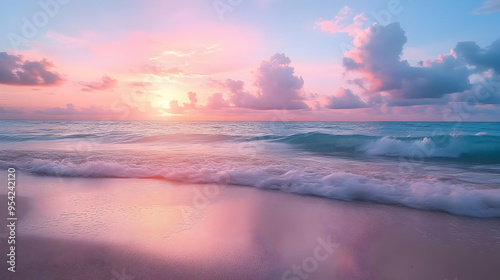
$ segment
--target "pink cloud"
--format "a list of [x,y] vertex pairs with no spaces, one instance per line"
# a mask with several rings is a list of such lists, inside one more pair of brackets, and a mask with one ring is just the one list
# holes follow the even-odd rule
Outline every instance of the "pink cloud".
[[147,73],[162,77],[167,77],[171,80],[172,80],[176,77],[181,77],[189,74],[182,70],[178,67],[173,67],[166,69],[167,70],[161,68],[161,66],[155,65],[146,65],[145,69],[146,73]]
[[52,115],[61,115],[65,116],[70,115],[84,115],[82,116],[89,115],[117,115],[120,113],[117,111],[103,109],[103,108],[99,106],[94,106],[78,108],[78,107],[72,104],[67,104],[64,108],[60,107],[56,107],[34,111],[35,114]]
[[111,89],[115,87],[117,83],[117,80],[112,78],[107,75],[106,75],[102,77],[100,81],[96,82],[80,82],[80,84],[84,87],[80,90],[85,91],[100,91],[107,90]]
[[257,88],[256,94],[252,94],[244,89],[244,83],[241,81],[237,81],[229,79],[224,82],[225,86],[231,92],[230,100],[232,104],[237,107],[261,110],[286,109],[290,110],[305,109],[310,109],[308,105],[303,101],[304,99],[301,92],[304,82],[301,76],[296,76],[294,68],[290,66],[291,60],[283,54],[277,53],[267,60],[262,61],[260,67],[256,70],[254,75],[255,79],[254,84]]
[[208,102],[207,100],[206,108],[212,110],[217,110],[230,107],[230,102],[227,100],[225,100],[222,93],[216,93],[208,97]]
[[20,110],[16,108],[6,107],[1,107],[0,105],[0,114],[22,114],[24,113]]
[[[158,33],[151,33],[139,32],[127,33],[116,38],[111,38],[98,34],[84,34],[78,40],[72,39],[52,33],[46,40],[37,43],[36,49],[52,54],[61,53],[70,58],[74,59],[75,53],[79,53],[83,64],[91,63],[93,66],[108,67],[124,66],[139,69],[143,66],[154,64],[157,69],[181,69],[185,72],[201,75],[228,71],[240,68],[247,65],[252,59],[251,55],[258,48],[259,36],[255,31],[247,27],[223,24],[206,24],[202,27],[195,26],[180,27]],[[60,48],[54,41],[63,41]],[[241,53],[249,54],[242,58]],[[73,49],[70,54],[67,49]],[[232,38],[239,38],[237,41]],[[61,49],[63,45],[66,49]]]
[[182,114],[185,112],[186,108],[183,107],[178,104],[178,100],[173,100],[169,102],[169,108],[165,110],[167,112],[173,114]]
[[[296,75],[294,68],[290,66],[291,60],[283,54],[277,53],[268,59],[263,61],[254,73],[254,85],[256,89],[255,93],[252,93],[246,89],[243,81],[228,79],[222,81],[211,80],[211,86],[228,92],[229,97],[226,101],[222,93],[215,93],[209,97],[206,106],[199,109],[217,109],[233,107],[236,108],[243,108],[255,110],[310,110],[311,108],[304,102],[305,98],[302,92],[304,82],[302,77]],[[181,107],[176,100],[170,104],[170,112],[183,113],[189,108],[195,108],[186,103]],[[193,104],[192,96],[190,96],[191,104]]]
[[315,24],[320,27],[323,32],[327,32],[332,34],[339,33],[347,33],[352,36],[362,30],[362,25],[368,20],[363,14],[359,14],[354,16],[351,8],[345,5],[337,14],[332,20],[325,20],[319,19]]
[[[359,85],[366,88],[368,93],[375,94],[386,91],[391,99],[426,99],[427,102],[441,98],[445,95],[463,91],[470,88],[469,76],[470,72],[462,62],[451,55],[443,55],[434,60],[428,60],[420,66],[410,66],[407,60],[401,60],[403,48],[407,41],[405,34],[398,23],[393,23],[386,26],[375,24],[357,36],[354,40],[355,49],[346,53],[343,62],[345,69],[349,72],[360,74],[363,82],[356,81]],[[421,105],[421,100],[416,102]]]
[[190,110],[194,110],[198,109],[196,103],[197,105],[198,100],[195,92],[188,92],[187,94],[190,101],[190,103],[183,103],[183,106],[179,105],[179,101],[177,100],[171,100],[169,103],[169,108],[167,109],[161,109],[164,111],[171,114],[183,114]]

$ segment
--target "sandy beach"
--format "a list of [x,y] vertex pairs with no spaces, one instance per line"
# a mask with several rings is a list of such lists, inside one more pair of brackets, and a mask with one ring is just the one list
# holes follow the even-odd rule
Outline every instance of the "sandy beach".
[[[402,207],[360,202],[346,202],[237,186],[183,184],[151,179],[98,179],[42,177],[20,174],[18,192],[19,222],[17,230],[17,261],[15,273],[7,272],[6,268],[0,272],[1,279],[268,279],[480,279],[496,279],[500,272],[500,224],[498,219],[482,219],[457,216],[439,212],[423,211]],[[6,239],[2,239],[2,252],[7,252]]]
[[0,253],[3,257],[0,280],[500,280],[500,14],[500,0],[452,1],[375,0],[371,1],[320,0],[316,1],[239,0],[81,1],[60,0],[0,1],[0,173]]

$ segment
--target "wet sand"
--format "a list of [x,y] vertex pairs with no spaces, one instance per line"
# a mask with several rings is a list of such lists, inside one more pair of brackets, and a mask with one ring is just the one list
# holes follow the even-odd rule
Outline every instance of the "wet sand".
[[[402,207],[361,202],[345,202],[238,186],[196,185],[181,184],[151,179],[96,179],[40,177],[20,174],[18,182],[18,213],[16,273],[8,272],[5,264],[0,272],[0,279],[196,279],[311,279],[315,280],[344,279],[461,279],[497,279],[500,274],[500,219],[480,219],[456,216],[444,213],[418,210]],[[6,220],[6,197],[1,198],[0,219]],[[5,260],[7,255],[6,239],[2,236],[0,248]]]

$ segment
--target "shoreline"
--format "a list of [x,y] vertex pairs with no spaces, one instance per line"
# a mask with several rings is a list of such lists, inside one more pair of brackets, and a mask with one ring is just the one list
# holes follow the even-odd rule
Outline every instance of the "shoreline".
[[[26,210],[21,213],[18,231],[18,271],[13,275],[0,270],[0,278],[17,279],[61,279],[110,279],[123,272],[138,279],[291,279],[305,275],[310,279],[492,279],[496,279],[500,272],[496,262],[500,257],[500,224],[497,219],[463,217],[435,211],[425,211],[399,206],[362,202],[337,201],[314,196],[305,196],[249,187],[175,183],[151,179],[104,179],[40,177],[22,174],[19,178],[19,208]],[[5,243],[1,243],[0,248],[5,251]],[[5,211],[0,211],[2,220]]]

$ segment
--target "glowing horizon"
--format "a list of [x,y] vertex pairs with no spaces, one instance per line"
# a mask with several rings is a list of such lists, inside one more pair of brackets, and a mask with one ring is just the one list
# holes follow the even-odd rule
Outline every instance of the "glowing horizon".
[[265,0],[254,1],[196,0],[184,4],[173,1],[151,1],[146,4],[136,0],[108,3],[61,0],[44,0],[30,4],[5,1],[0,10],[3,22],[0,33],[4,35],[0,41],[0,119],[96,119],[123,120],[326,121],[448,121],[460,118],[465,121],[494,121],[500,119],[500,40],[495,31],[500,24],[498,1],[486,1],[482,4],[444,1],[434,5],[403,0],[363,1],[354,4],[343,1],[321,1],[313,5],[299,1]]

